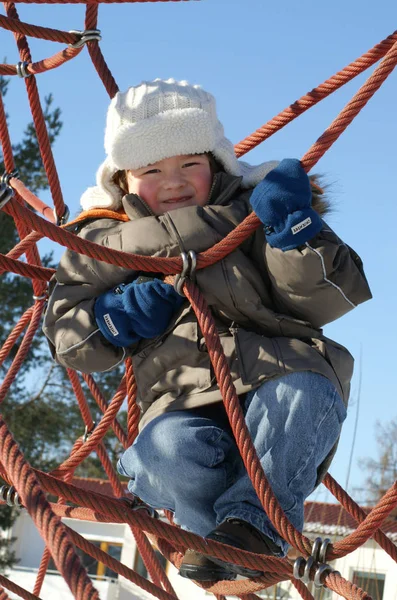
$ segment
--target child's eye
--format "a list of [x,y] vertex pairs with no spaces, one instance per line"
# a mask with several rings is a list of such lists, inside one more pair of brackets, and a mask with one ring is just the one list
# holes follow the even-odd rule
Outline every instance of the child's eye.
[[195,162],[191,161],[192,162],[185,163],[183,164],[183,168],[199,165],[200,164],[199,162]]
[[157,169],[153,168],[155,169],[151,169],[144,172],[143,175],[149,174],[153,174],[161,172],[159,171],[161,170]]

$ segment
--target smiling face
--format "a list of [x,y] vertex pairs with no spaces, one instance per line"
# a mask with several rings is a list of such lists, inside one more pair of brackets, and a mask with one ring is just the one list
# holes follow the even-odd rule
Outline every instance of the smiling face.
[[212,175],[208,155],[202,154],[200,155],[186,155],[169,157],[143,168],[127,171],[127,178],[128,192],[139,195],[147,204],[155,215],[160,215],[175,209],[196,205],[204,206],[208,200],[212,182]]

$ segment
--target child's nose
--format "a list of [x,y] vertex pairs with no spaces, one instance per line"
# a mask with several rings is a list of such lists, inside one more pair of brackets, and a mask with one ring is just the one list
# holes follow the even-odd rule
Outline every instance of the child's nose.
[[184,175],[181,171],[177,170],[174,171],[169,173],[166,179],[165,185],[168,187],[172,188],[179,187],[185,184],[185,180]]

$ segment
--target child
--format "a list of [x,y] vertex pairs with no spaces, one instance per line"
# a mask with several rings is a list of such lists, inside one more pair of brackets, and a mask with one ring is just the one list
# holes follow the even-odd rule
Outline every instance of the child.
[[[112,99],[108,112],[105,140],[107,157],[97,173],[97,187],[87,189],[82,198],[83,213],[75,230],[83,238],[114,249],[155,257],[179,256],[183,252],[203,252],[221,240],[254,210],[263,224],[241,246],[219,262],[197,271],[197,284],[211,307],[253,442],[270,483],[287,517],[300,531],[303,527],[303,502],[325,475],[334,454],[346,410],[354,360],[345,348],[323,336],[321,328],[371,297],[359,257],[332,232],[313,207],[310,181],[298,160],[288,159],[254,167],[236,159],[231,142],[225,138],[216,114],[214,98],[202,89],[184,82],[156,80],[130,88]],[[119,461],[119,471],[130,478],[129,491],[153,507],[172,510],[176,524],[205,537],[265,555],[284,556],[288,545],[273,528],[254,491],[234,442],[199,325],[189,303],[157,274],[142,274],[67,251],[59,263],[43,326],[60,364],[86,372],[111,370],[131,355],[138,388],[138,402],[141,409],[140,434]],[[235,579],[236,575],[255,576],[261,572],[212,559],[190,549],[186,554],[179,574],[197,580]]]

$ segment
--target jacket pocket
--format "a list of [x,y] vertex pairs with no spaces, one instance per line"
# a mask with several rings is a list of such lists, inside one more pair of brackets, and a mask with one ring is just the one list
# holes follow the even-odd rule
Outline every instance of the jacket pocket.
[[180,321],[171,334],[152,342],[133,358],[135,373],[140,394],[147,397],[150,403],[162,395],[168,394],[178,397],[182,395],[190,395],[209,388],[212,384],[212,377],[208,353],[202,345],[202,340],[199,334],[197,322],[188,316],[184,320]]
[[271,338],[247,331],[244,329],[238,328],[233,330],[241,380],[243,384],[255,384],[268,378],[278,376],[284,373],[283,364],[281,360],[276,346]]
[[313,339],[312,342],[314,346],[321,354],[332,368],[340,384],[342,392],[342,397],[346,406],[348,401],[350,389],[350,384],[353,374],[354,360],[351,354],[345,347],[330,339],[323,336],[321,340],[317,339]]
[[300,338],[308,338],[319,337],[323,331],[320,329],[316,329],[312,326],[310,322],[286,315],[277,314],[276,317],[280,328],[281,336],[287,337]]

